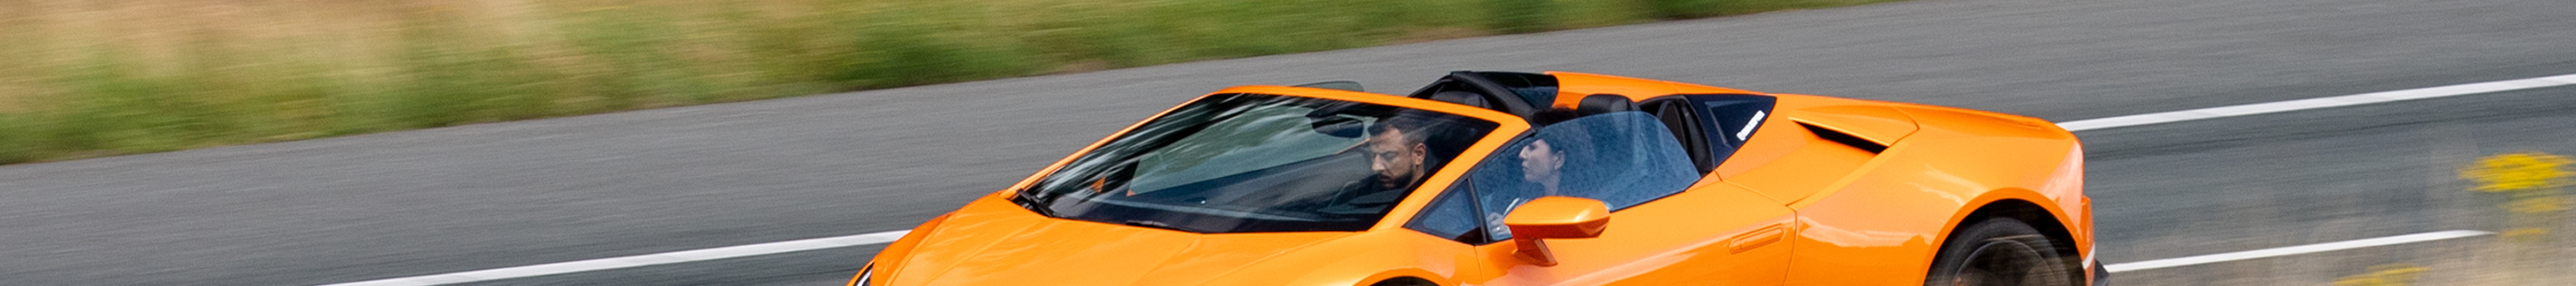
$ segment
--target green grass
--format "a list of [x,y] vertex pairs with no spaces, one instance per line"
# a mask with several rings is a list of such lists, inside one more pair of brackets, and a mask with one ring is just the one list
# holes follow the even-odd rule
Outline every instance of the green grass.
[[1619,25],[1651,21],[1881,2],[1893,0],[1636,0],[1614,1],[1520,0],[1263,0],[1030,0],[952,1],[909,0],[599,1],[506,1],[360,2],[307,0],[214,1],[179,0],[79,4],[75,1],[0,1],[0,49],[0,163],[56,160],[733,101],[1370,46],[1448,38]]

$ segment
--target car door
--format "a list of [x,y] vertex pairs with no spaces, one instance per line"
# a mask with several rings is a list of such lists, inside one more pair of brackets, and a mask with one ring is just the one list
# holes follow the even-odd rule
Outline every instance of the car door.
[[[1475,285],[1780,285],[1787,269],[1791,211],[1775,201],[1733,185],[1704,179],[1688,154],[1656,117],[1643,112],[1621,112],[1588,116],[1540,128],[1487,158],[1425,214],[1460,213],[1456,208],[1473,208],[1472,224],[1481,228],[1456,236],[1463,242],[1474,244],[1485,270],[1461,280]],[[1523,202],[1543,196],[1565,196],[1600,200],[1612,210],[1607,229],[1594,239],[1548,239],[1548,250],[1558,259],[1555,265],[1542,265],[1522,258],[1500,219]],[[1561,154],[1557,165],[1550,168],[1548,154]],[[1549,187],[1543,175],[1555,175],[1555,187]],[[1471,204],[1452,197],[1473,197]]]

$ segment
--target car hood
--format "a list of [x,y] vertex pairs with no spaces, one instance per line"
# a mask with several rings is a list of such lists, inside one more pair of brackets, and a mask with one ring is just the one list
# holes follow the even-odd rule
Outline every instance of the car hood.
[[984,200],[968,206],[953,214],[902,259],[896,273],[879,273],[892,285],[1189,285],[1200,284],[1276,256],[1352,234],[1347,232],[1307,232],[1208,234],[1050,218],[1034,214],[1016,206]]

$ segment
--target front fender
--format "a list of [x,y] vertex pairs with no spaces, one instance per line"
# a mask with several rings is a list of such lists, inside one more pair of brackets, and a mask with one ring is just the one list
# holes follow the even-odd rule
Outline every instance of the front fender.
[[1473,250],[1465,245],[1401,229],[1368,232],[1274,257],[1256,264],[1236,269],[1203,285],[1346,285],[1365,286],[1392,279],[1411,277],[1446,286],[1462,285],[1456,279],[1462,271],[1472,271],[1476,262]]

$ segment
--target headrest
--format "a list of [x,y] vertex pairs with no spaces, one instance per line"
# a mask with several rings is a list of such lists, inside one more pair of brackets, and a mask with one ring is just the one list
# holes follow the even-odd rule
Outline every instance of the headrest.
[[1580,101],[1576,109],[1577,113],[1585,116],[1597,114],[1635,110],[1634,102],[1624,96],[1612,94],[1593,94],[1585,97]]
[[1454,103],[1482,108],[1492,109],[1492,105],[1489,103],[1484,95],[1472,92],[1462,91],[1442,91],[1429,96],[1428,99],[1438,101]]

